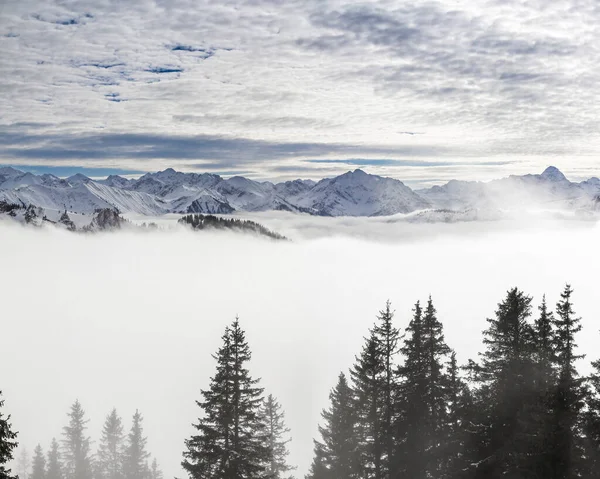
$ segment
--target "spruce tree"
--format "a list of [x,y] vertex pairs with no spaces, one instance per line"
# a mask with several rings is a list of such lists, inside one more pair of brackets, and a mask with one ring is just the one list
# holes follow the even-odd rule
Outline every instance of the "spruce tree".
[[370,336],[367,340],[360,355],[356,359],[356,363],[350,372],[351,376],[354,396],[354,409],[356,417],[357,455],[360,476],[366,478],[381,479],[386,443],[386,437],[383,430],[383,426],[385,419],[385,394],[384,390],[385,384],[385,366],[377,338],[372,331]]
[[45,458],[44,453],[40,444],[38,444],[35,449],[32,464],[32,471],[29,477],[31,479],[46,479],[46,462]]
[[[125,479],[145,479],[148,475],[148,468],[147,461],[149,454],[146,450],[147,439],[143,434],[143,430],[142,423],[143,419],[141,414],[137,409],[133,416],[131,429],[127,437],[127,444],[123,456],[123,471]],[[113,442],[117,442],[118,428],[114,422],[110,422],[113,426],[113,432],[117,432],[113,436]],[[117,449],[115,449],[115,466],[118,466],[118,456]]]
[[468,386],[461,378],[455,352],[452,351],[447,369],[445,395],[447,403],[447,410],[443,433],[445,438],[440,448],[440,452],[442,456],[441,472],[440,477],[448,478],[461,477],[463,471],[467,469],[473,454],[470,448],[468,430],[471,426],[473,415],[473,399]]
[[338,378],[338,382],[336,386],[331,392],[329,397],[331,402],[330,408],[322,412],[324,424],[319,426],[320,441],[315,440],[315,457],[312,468],[312,479],[355,479],[359,477],[357,450],[356,427],[356,419],[354,409],[353,393],[348,383],[345,375],[341,373]]
[[97,454],[97,466],[100,476],[104,479],[122,479],[124,475],[124,457],[125,449],[123,428],[122,421],[114,407],[110,414],[106,416],[102,431]]
[[50,449],[48,453],[47,468],[46,479],[63,479],[63,475],[60,454],[59,445],[55,438],[53,438]]
[[18,443],[16,442],[17,432],[13,432],[10,420],[11,416],[3,414],[2,409],[4,405],[4,401],[2,398],[2,392],[0,389],[0,478],[5,479],[15,479],[16,476],[11,475],[11,470],[6,468],[6,464],[13,459],[13,450],[17,447]]
[[156,458],[154,458],[151,465],[149,477],[151,479],[163,479],[163,474],[158,465]]
[[85,412],[77,399],[73,404],[68,414],[69,420],[69,424],[63,428],[63,446],[64,472],[66,479],[91,479],[93,475],[90,453],[90,439],[86,435],[87,426],[88,420],[85,419]]
[[182,465],[191,477],[197,479],[255,479],[265,473],[265,464],[269,458],[265,428],[258,414],[261,403],[263,389],[258,386],[260,380],[252,378],[247,367],[252,355],[237,317],[230,327],[226,328],[223,338],[223,344],[216,354],[217,370],[211,381],[209,389],[201,391],[204,401],[197,401],[197,405],[202,409],[203,415],[194,426],[198,433],[185,441],[186,448]]
[[424,446],[426,439],[426,427],[425,420],[427,416],[426,387],[428,359],[424,343],[423,312],[419,301],[413,307],[413,316],[406,329],[407,335],[401,350],[405,360],[403,365],[398,368],[399,382],[395,441],[397,446],[394,468],[396,474],[405,477],[419,479],[425,475],[426,466]]
[[291,477],[288,473],[294,469],[287,462],[288,451],[287,445],[291,440],[289,437],[290,430],[286,427],[284,419],[284,413],[281,406],[270,393],[269,396],[264,400],[259,412],[259,416],[264,424],[267,439],[268,455],[268,459],[265,465],[265,477],[273,479],[282,479]]
[[533,477],[532,457],[535,452],[535,432],[529,417],[532,405],[535,401],[533,346],[533,329],[528,322],[531,312],[531,298],[516,288],[509,290],[504,300],[498,304],[495,318],[487,320],[489,327],[484,332],[484,343],[486,350],[480,354],[481,362],[477,364],[471,360],[469,367],[476,387],[475,393],[476,411],[474,434],[471,439],[476,443],[471,445],[477,449],[471,468],[471,477],[480,478],[508,478]]
[[555,478],[566,479],[579,477],[582,467],[581,430],[580,413],[584,405],[583,400],[585,393],[583,385],[583,378],[579,377],[575,364],[577,360],[585,356],[575,354],[576,347],[575,336],[581,329],[580,318],[576,317],[571,300],[572,290],[571,286],[567,284],[556,307],[557,316],[554,320],[556,362],[558,369],[558,380],[554,401],[555,427],[551,449],[552,466]]
[[390,478],[392,474],[392,461],[394,453],[394,437],[395,433],[394,426],[396,414],[394,400],[397,387],[396,380],[396,368],[395,359],[398,352],[398,345],[400,338],[400,331],[393,326],[394,313],[391,308],[391,304],[388,300],[384,309],[380,311],[372,333],[377,341],[383,367],[381,390],[383,401],[379,427],[383,452],[380,478]]
[[590,390],[587,396],[587,409],[584,418],[585,451],[586,461],[585,470],[584,474],[588,477],[593,477],[593,474],[600,471],[600,359],[592,363],[593,371],[588,380],[589,382]]
[[18,466],[18,475],[19,479],[29,479],[30,472],[31,462],[28,450],[26,447],[22,447],[19,454],[17,468]]

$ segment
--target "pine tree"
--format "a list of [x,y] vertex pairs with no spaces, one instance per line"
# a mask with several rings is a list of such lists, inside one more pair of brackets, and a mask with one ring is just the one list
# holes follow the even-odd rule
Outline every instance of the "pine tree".
[[287,473],[295,469],[287,464],[287,459],[288,453],[287,445],[291,440],[289,436],[290,429],[286,427],[284,419],[284,413],[281,406],[271,394],[264,400],[258,415],[264,424],[267,438],[268,452],[268,460],[266,464],[265,477],[273,479],[280,479],[292,477]]
[[386,440],[382,425],[385,420],[385,394],[384,390],[385,384],[385,364],[383,360],[378,340],[373,331],[366,341],[360,356],[356,358],[356,363],[350,372],[352,380],[354,397],[354,408],[356,417],[357,455],[360,472],[360,477],[378,479],[382,479],[382,464],[384,459]]
[[468,468],[468,465],[474,453],[469,449],[468,430],[471,424],[473,415],[473,399],[467,384],[461,378],[455,352],[452,350],[447,368],[445,396],[447,403],[446,420],[444,426],[444,435],[445,439],[440,449],[442,456],[441,472],[440,476],[445,478],[460,477],[463,471]]
[[85,412],[77,399],[73,404],[68,414],[69,420],[69,424],[63,428],[63,447],[64,471],[66,479],[90,479],[93,477],[90,453],[90,439],[85,434],[87,427],[88,420],[85,419]]
[[97,456],[97,466],[100,476],[104,479],[123,479],[124,444],[124,438],[123,427],[121,419],[118,415],[115,408],[111,412],[106,418],[102,431]]
[[26,447],[22,447],[19,455],[18,462],[18,471],[19,471],[18,475],[19,479],[29,479],[29,473],[31,465],[29,453]]
[[208,390],[202,390],[203,401],[196,401],[204,414],[194,426],[199,432],[185,442],[186,448],[182,465],[193,479],[247,479],[259,477],[266,471],[264,465],[269,457],[264,425],[258,415],[263,389],[258,386],[259,380],[251,377],[247,364],[251,358],[251,352],[237,317],[230,327],[226,328],[223,338],[223,344],[216,354],[217,370]]
[[158,465],[156,458],[154,458],[151,465],[149,477],[151,479],[163,479],[163,474]]
[[383,405],[379,427],[381,437],[380,441],[383,452],[380,478],[389,478],[392,474],[392,460],[394,452],[394,435],[395,409],[394,398],[397,386],[395,381],[396,377],[396,370],[395,358],[398,353],[398,345],[400,338],[400,331],[392,325],[394,314],[391,308],[391,303],[387,300],[385,309],[379,312],[373,334],[377,342],[383,365],[383,375],[381,387],[381,393],[383,397]]
[[29,477],[31,479],[46,479],[46,462],[44,454],[42,448],[40,444],[35,447],[32,465],[32,471]]
[[52,439],[51,447],[48,453],[47,470],[46,479],[63,479],[63,475],[60,454],[59,445],[55,438]]
[[16,448],[18,444],[16,441],[17,433],[12,430],[12,426],[10,422],[11,415],[4,416],[2,409],[4,405],[4,401],[2,398],[2,392],[0,389],[0,478],[5,479],[15,479],[15,476],[11,476],[11,470],[6,468],[6,464],[13,459],[13,455],[12,451]]
[[354,479],[359,477],[357,454],[356,419],[354,409],[353,393],[344,374],[340,373],[336,387],[332,390],[329,396],[331,403],[330,409],[322,411],[323,424],[319,426],[321,441],[315,440],[315,457],[312,468],[314,475],[311,479]]
[[[137,409],[134,415],[130,431],[127,438],[127,445],[124,452],[123,459],[123,471],[125,479],[145,479],[148,475],[148,470],[147,461],[149,454],[146,450],[147,437],[143,437],[142,416]],[[113,423],[113,433],[116,429],[116,434],[113,434],[113,442],[117,441],[118,429]],[[118,465],[118,453],[115,454],[116,460],[116,465]]]
[[587,396],[587,409],[584,418],[585,449],[587,461],[584,474],[588,477],[593,477],[593,473],[600,471],[600,359],[592,363],[593,371],[588,380],[590,388],[589,394]]
[[483,340],[486,350],[480,354],[481,363],[477,364],[471,361],[469,367],[476,387],[475,396],[477,415],[475,421],[476,427],[472,439],[476,442],[472,446],[477,448],[470,477],[490,479],[502,477],[509,478],[532,477],[532,457],[536,443],[531,439],[535,436],[529,416],[532,405],[536,401],[533,373],[533,329],[527,321],[531,314],[531,298],[516,288],[509,290],[505,299],[498,306],[495,319],[487,319],[489,325]]
[[583,385],[583,379],[579,377],[575,364],[577,360],[585,356],[575,354],[576,347],[575,336],[581,329],[580,318],[576,317],[571,301],[572,290],[571,286],[567,284],[556,307],[557,316],[554,320],[556,361],[558,369],[558,382],[554,401],[555,427],[552,444],[550,450],[554,477],[564,479],[579,477],[580,470],[582,466],[582,453],[580,439],[581,432],[580,413],[584,405],[583,400],[585,393]]
[[418,479],[422,478],[425,473],[424,447],[426,434],[425,418],[427,417],[427,406],[425,402],[428,358],[425,350],[424,339],[423,312],[419,301],[413,309],[413,316],[406,330],[408,334],[401,349],[403,355],[405,359],[404,365],[398,368],[399,382],[398,391],[396,429],[395,439],[397,447],[394,468],[397,475],[404,477]]

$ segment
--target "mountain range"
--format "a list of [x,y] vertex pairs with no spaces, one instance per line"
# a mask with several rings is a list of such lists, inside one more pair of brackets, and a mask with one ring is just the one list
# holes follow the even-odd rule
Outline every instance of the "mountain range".
[[541,173],[509,177],[488,182],[464,181],[453,180],[443,185],[414,191],[399,180],[365,173],[359,169],[316,182],[311,180],[297,180],[278,183],[256,181],[240,176],[226,178],[210,173],[199,174],[178,172],[170,168],[156,173],[148,173],[135,180],[113,175],[101,180],[93,180],[81,174],[62,179],[51,174],[36,175],[9,167],[0,168],[0,201],[25,207],[32,205],[47,211],[64,212],[87,215],[99,209],[112,208],[124,213],[154,216],[170,213],[228,214],[235,212],[250,212],[280,210],[324,216],[382,216],[431,210],[465,211],[470,210],[521,210],[535,208],[581,211],[600,211],[600,179],[595,177],[581,182],[571,182],[556,168],[551,166]]

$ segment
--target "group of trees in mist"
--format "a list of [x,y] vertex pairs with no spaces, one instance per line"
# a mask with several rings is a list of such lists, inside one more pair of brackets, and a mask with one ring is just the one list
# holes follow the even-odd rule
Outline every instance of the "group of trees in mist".
[[600,361],[593,362],[593,375],[581,378],[575,365],[582,356],[577,354],[576,336],[582,326],[573,309],[571,287],[567,285],[554,312],[550,311],[544,297],[535,316],[532,310],[532,298],[516,288],[508,291],[483,333],[484,350],[477,359],[459,367],[454,353],[444,339],[443,327],[430,297],[423,308],[418,301],[403,335],[393,324],[393,315],[389,303],[380,314],[348,376],[341,373],[330,395],[331,406],[322,413],[323,422],[319,429],[321,438],[315,441],[314,457],[308,479],[381,479],[385,478],[432,479],[560,479],[600,477]]
[[179,224],[187,225],[196,230],[212,229],[245,231],[268,237],[277,240],[286,240],[286,237],[272,231],[260,224],[253,221],[234,218],[225,218],[212,215],[202,214],[189,214],[181,217],[178,221]]
[[[164,479],[155,458],[150,462],[150,456],[146,448],[147,439],[143,433],[143,418],[137,409],[133,416],[129,433],[125,433],[122,420],[114,407],[105,419],[95,455],[92,450],[92,441],[86,433],[88,421],[83,408],[79,401],[74,401],[68,413],[68,424],[63,427],[61,443],[53,438],[46,454],[39,443],[30,458],[27,449],[23,448],[18,459],[18,476],[1,468],[5,466],[0,466],[0,479],[10,479],[14,478],[25,479]],[[0,415],[0,465],[12,460],[12,450],[17,447],[16,432],[12,431],[7,421],[3,422]]]
[[[331,405],[323,411],[318,438],[314,442],[314,457],[307,479],[591,479],[600,477],[600,359],[591,363],[590,375],[581,376],[576,368],[584,357],[577,350],[577,336],[581,331],[581,320],[574,311],[571,287],[567,284],[553,312],[544,297],[535,311],[532,298],[515,287],[507,292],[483,332],[483,349],[478,358],[459,366],[455,353],[445,341],[443,325],[430,296],[425,305],[415,303],[410,321],[402,328],[397,327],[389,301],[378,316],[348,373],[341,372],[329,397]],[[237,317],[225,330],[220,347],[214,356],[217,369],[196,405],[200,408],[194,434],[185,441],[182,465],[192,479],[290,479],[294,470],[287,461],[290,436],[281,406],[272,395],[268,395],[249,371],[251,351]],[[136,412],[129,436],[124,438],[121,422],[114,411],[107,417],[97,453],[92,461],[83,411],[77,401],[69,413],[69,425],[64,428],[62,448],[54,440],[47,456],[37,446],[31,479],[160,479],[156,466],[149,469],[141,427],[141,416]],[[14,431],[0,412],[0,478],[11,477],[4,467],[16,445]]]

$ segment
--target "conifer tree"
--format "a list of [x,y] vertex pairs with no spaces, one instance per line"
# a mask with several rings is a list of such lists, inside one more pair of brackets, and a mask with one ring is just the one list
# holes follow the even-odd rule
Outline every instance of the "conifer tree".
[[[146,450],[147,439],[143,434],[143,430],[142,423],[143,419],[141,414],[137,409],[133,416],[131,429],[127,437],[127,443],[123,457],[123,471],[125,479],[145,479],[148,475],[148,468],[147,461],[149,454]],[[118,465],[118,454],[116,454],[116,461],[115,465]],[[112,441],[116,440],[115,436]],[[115,427],[113,424],[113,432]]]
[[424,447],[426,426],[424,422],[427,415],[427,407],[425,402],[426,390],[426,382],[427,356],[424,344],[423,314],[420,302],[417,302],[413,309],[413,317],[406,328],[407,336],[401,349],[403,355],[405,359],[404,364],[398,370],[400,384],[397,405],[398,416],[396,422],[396,431],[395,440],[398,448],[395,454],[394,471],[399,475],[416,479],[420,479],[425,473]]
[[45,458],[44,453],[40,444],[38,444],[35,449],[32,464],[32,471],[29,477],[31,479],[46,479],[46,462]]
[[73,404],[68,414],[69,420],[69,424],[63,428],[63,446],[64,472],[66,479],[91,479],[93,475],[90,453],[90,439],[86,435],[87,426],[88,420],[85,419],[85,412],[77,399]]
[[19,454],[18,463],[18,475],[19,479],[29,479],[31,463],[29,453],[26,447],[22,447]]
[[452,350],[447,368],[445,397],[447,402],[447,413],[444,428],[445,439],[441,447],[442,459],[442,472],[440,477],[460,477],[463,471],[468,468],[469,462],[473,456],[473,452],[469,449],[468,430],[471,424],[473,413],[473,400],[467,384],[461,379],[456,357],[456,353]]
[[440,476],[443,461],[442,447],[445,447],[447,418],[446,400],[447,379],[444,373],[444,364],[451,351],[444,341],[443,328],[437,317],[436,311],[430,296],[424,313],[418,302],[415,306],[413,318],[407,329],[409,335],[402,349],[406,359],[404,367],[400,369],[401,377],[401,397],[403,417],[403,424],[406,434],[406,439],[403,445],[404,458],[402,462],[407,476],[417,479]]
[[533,329],[527,321],[531,314],[531,298],[516,288],[509,290],[503,302],[499,303],[495,318],[487,320],[489,325],[485,331],[483,340],[486,350],[480,354],[481,362],[477,364],[471,361],[469,367],[476,387],[475,396],[477,414],[474,440],[477,450],[471,473],[472,477],[485,479],[500,477],[532,477],[532,456],[535,447],[534,432],[528,417],[535,392],[533,376]]
[[53,438],[49,452],[48,451],[47,470],[46,479],[63,479],[63,475],[60,454],[59,445],[55,438]]
[[281,406],[270,393],[261,406],[259,413],[260,417],[264,424],[267,439],[268,455],[268,460],[265,466],[265,477],[273,479],[282,479],[291,477],[288,473],[295,468],[288,465],[287,460],[288,453],[287,445],[291,440],[289,437],[290,430],[286,427],[284,419],[284,413]]
[[102,431],[97,456],[97,466],[100,476],[104,479],[122,479],[124,474],[124,457],[125,449],[123,428],[122,421],[114,407],[111,413],[106,417]]
[[584,418],[585,452],[586,460],[585,473],[588,477],[593,477],[593,473],[600,471],[600,359],[592,363],[593,371],[589,378],[590,391],[587,397],[587,410]]
[[383,398],[383,407],[379,426],[383,453],[381,478],[389,478],[392,474],[392,460],[394,452],[394,424],[396,414],[394,400],[397,386],[396,381],[396,370],[395,358],[398,353],[398,345],[400,338],[400,331],[392,325],[394,314],[391,308],[391,304],[388,300],[384,310],[380,311],[373,332],[375,338],[377,342],[383,365],[383,376],[380,387]]
[[150,479],[163,479],[163,474],[158,465],[156,458],[154,458],[151,465],[150,472],[150,476],[149,474]]
[[384,435],[383,426],[385,419],[385,366],[379,345],[379,340],[372,331],[370,336],[367,340],[360,355],[356,359],[356,363],[350,372],[352,381],[354,396],[354,409],[356,417],[357,455],[360,476],[366,478],[380,479],[384,476],[382,471],[387,437]]
[[13,450],[17,447],[18,443],[16,442],[17,432],[13,432],[10,420],[11,416],[3,414],[2,409],[4,405],[4,401],[2,398],[2,392],[0,389],[0,478],[5,479],[13,479],[16,477],[11,474],[11,470],[6,468],[6,464],[13,459]]
[[357,455],[356,420],[354,411],[353,393],[344,374],[340,373],[336,387],[332,390],[329,397],[331,402],[330,408],[322,412],[324,424],[319,426],[321,441],[315,440],[315,457],[312,468],[313,474],[312,479],[355,479],[359,477]]
[[582,466],[582,453],[580,439],[581,432],[580,413],[583,407],[583,399],[585,395],[585,390],[583,386],[583,379],[579,377],[575,364],[577,360],[585,356],[575,354],[576,347],[575,336],[581,329],[580,318],[576,317],[571,300],[572,290],[571,286],[567,284],[556,307],[557,316],[554,320],[556,362],[558,369],[558,383],[556,387],[554,407],[555,419],[555,428],[551,450],[552,467],[556,478],[566,479],[579,477]]
[[182,465],[193,479],[255,479],[265,473],[264,465],[269,457],[264,425],[258,415],[263,389],[258,386],[259,380],[252,378],[247,367],[252,355],[237,317],[230,327],[226,328],[223,338],[223,344],[216,354],[217,370],[211,381],[209,389],[202,391],[203,401],[197,401],[198,406],[202,409],[203,415],[194,426],[199,432],[185,442],[186,448]]

